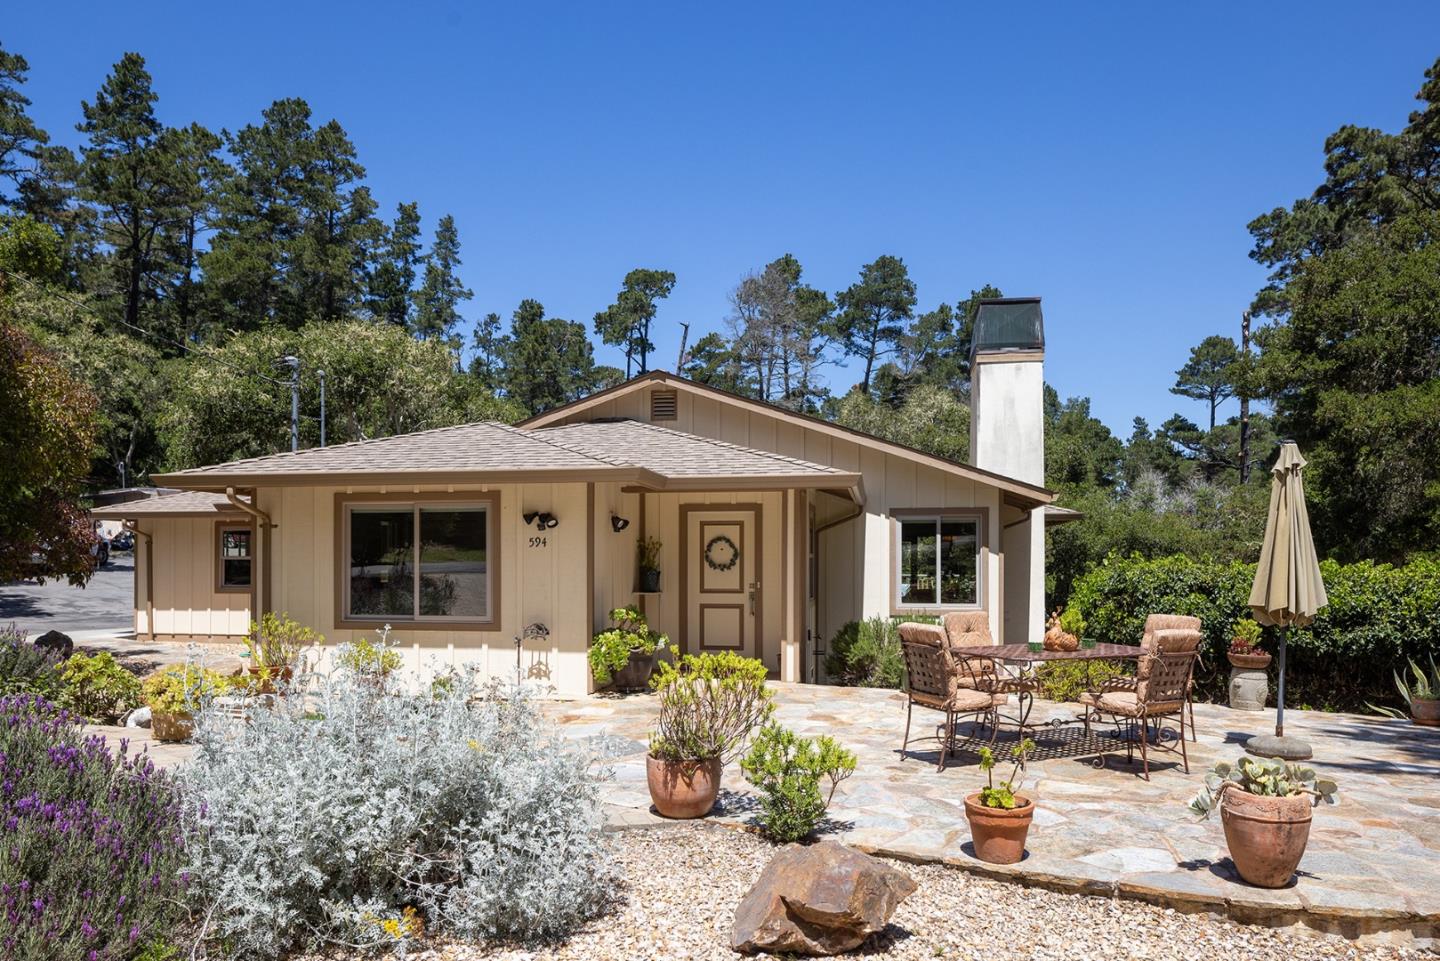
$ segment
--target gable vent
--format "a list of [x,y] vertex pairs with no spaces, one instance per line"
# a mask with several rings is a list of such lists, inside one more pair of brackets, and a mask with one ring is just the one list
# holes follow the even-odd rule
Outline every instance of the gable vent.
[[650,421],[673,421],[677,419],[678,398],[677,391],[673,389],[657,389],[650,392]]

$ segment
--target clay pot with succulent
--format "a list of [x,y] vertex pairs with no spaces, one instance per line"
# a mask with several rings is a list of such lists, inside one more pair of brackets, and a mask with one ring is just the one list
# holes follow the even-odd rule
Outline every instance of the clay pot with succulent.
[[646,689],[659,652],[670,644],[666,634],[652,632],[643,613],[632,605],[611,610],[608,615],[614,626],[593,636],[587,653],[595,685],[600,688],[612,686],[619,691],[637,691]]
[[157,741],[187,741],[193,734],[193,714],[204,702],[229,690],[231,683],[230,678],[216,671],[189,664],[174,664],[147,677],[142,684],[142,699],[151,711],[152,733]]
[[1369,706],[1379,713],[1398,718],[1409,717],[1413,724],[1440,728],[1440,672],[1432,655],[1429,659],[1429,674],[1425,672],[1416,660],[1409,660],[1410,675],[1414,678],[1413,686],[1406,675],[1397,670],[1394,675],[1397,690],[1408,706],[1408,715],[1394,708]]
[[288,688],[305,648],[324,643],[324,636],[300,624],[286,613],[266,612],[259,622],[252,622],[247,640],[248,668],[252,687],[259,693],[276,693],[278,684],[281,692]]
[[1245,669],[1255,669],[1262,670],[1268,667],[1271,661],[1271,655],[1258,647],[1261,636],[1261,627],[1255,620],[1243,616],[1235,621],[1232,630],[1232,639],[1227,652],[1227,657],[1233,667]]
[[980,748],[980,766],[987,776],[987,786],[965,798],[965,809],[970,828],[975,856],[983,861],[1000,864],[1016,863],[1023,858],[1028,831],[1033,820],[1035,807],[1033,801],[1015,793],[1014,782],[1026,753],[1037,746],[1027,737],[1011,748],[1014,764],[1009,778],[996,786],[993,777],[996,759],[991,747]]
[[1269,681],[1267,670],[1272,656],[1257,646],[1261,636],[1261,626],[1248,616],[1235,620],[1232,630],[1232,640],[1227,651],[1231,672],[1228,688],[1229,707],[1236,710],[1260,711],[1265,709],[1269,696]]
[[1335,803],[1338,789],[1333,781],[1319,779],[1314,770],[1281,760],[1242,756],[1234,765],[1219,761],[1205,779],[1205,784],[1189,805],[1191,812],[1204,819],[1219,809],[1229,853],[1241,878],[1257,887],[1278,888],[1288,885],[1306,850],[1311,824],[1312,808],[1322,803]]

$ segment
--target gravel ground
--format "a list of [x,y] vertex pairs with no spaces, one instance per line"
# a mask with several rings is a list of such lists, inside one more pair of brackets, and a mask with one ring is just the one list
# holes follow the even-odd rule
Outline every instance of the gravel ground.
[[[890,928],[850,957],[909,959],[1033,959],[1037,961],[1095,961],[1133,958],[1148,961],[1190,961],[1203,957],[1242,958],[1252,961],[1433,959],[1434,954],[1386,946],[1358,946],[1341,938],[1239,925],[1206,915],[1188,915],[1136,902],[1064,895],[978,878],[958,870],[896,862],[916,879],[920,889],[898,907]],[[457,944],[437,945],[409,956],[424,961],[560,961],[630,961],[634,959],[738,959],[727,947],[733,911],[775,850],[757,837],[728,829],[691,825],[662,830],[627,832],[611,836],[627,882],[622,904],[562,945],[540,949],[481,948]]]

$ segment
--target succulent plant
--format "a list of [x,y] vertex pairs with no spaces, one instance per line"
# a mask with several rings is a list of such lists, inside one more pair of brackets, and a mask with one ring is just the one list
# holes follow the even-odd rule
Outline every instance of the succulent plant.
[[1237,790],[1259,796],[1279,797],[1312,796],[1315,804],[1336,802],[1338,796],[1335,782],[1318,778],[1314,769],[1275,759],[1265,759],[1242,756],[1235,764],[1219,761],[1206,776],[1204,785],[1189,805],[1189,810],[1201,818],[1208,818],[1219,806],[1222,797],[1227,790]]

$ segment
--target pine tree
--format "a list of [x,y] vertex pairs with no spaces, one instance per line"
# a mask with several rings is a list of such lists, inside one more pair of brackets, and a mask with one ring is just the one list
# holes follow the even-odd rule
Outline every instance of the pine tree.
[[628,380],[638,362],[638,373],[644,374],[648,368],[648,355],[655,345],[650,339],[651,326],[658,310],[658,300],[668,297],[676,282],[675,273],[668,271],[638,268],[628,272],[614,304],[594,316],[594,329],[606,345],[622,347],[626,360],[626,376]]
[[447,213],[439,222],[431,249],[425,256],[424,280],[417,295],[414,328],[415,334],[423,338],[445,338],[461,320],[458,308],[459,304],[472,298],[474,293],[462,284],[456,272],[461,263],[458,232],[453,217]]
[[505,394],[534,414],[583,397],[595,387],[597,374],[593,361],[593,349],[583,325],[573,321],[544,317],[544,308],[538,301],[527,299],[521,303],[513,315],[510,335],[502,344],[501,355],[504,362]]
[[[31,102],[20,90],[27,78],[29,64],[23,56],[5,51],[0,45],[0,178],[9,179],[18,187],[24,176],[37,160],[37,151],[49,141],[48,134],[36,125],[26,112]],[[4,192],[0,192],[0,205],[9,201]]]
[[375,318],[408,330],[410,325],[417,268],[421,261],[420,228],[420,215],[417,202],[398,204],[395,219],[386,233],[379,261],[369,278],[368,308]]
[[838,315],[836,323],[841,343],[847,354],[864,360],[864,372],[860,385],[862,391],[869,394],[874,370],[879,359],[895,350],[905,330],[904,324],[912,318],[916,299],[916,290],[902,259],[889,255],[883,255],[862,268],[859,281],[837,296]]
[[476,321],[472,335],[473,355],[470,370],[482,387],[491,392],[499,390],[502,385],[504,371],[502,359],[507,340],[500,330],[501,318],[498,313],[491,312]]

